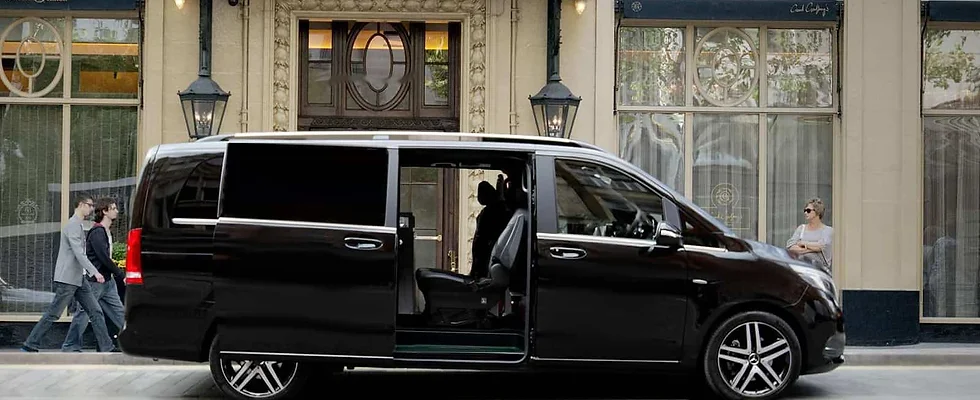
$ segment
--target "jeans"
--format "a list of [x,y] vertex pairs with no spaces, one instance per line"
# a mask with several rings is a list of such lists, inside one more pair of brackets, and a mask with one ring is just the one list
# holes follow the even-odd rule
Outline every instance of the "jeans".
[[59,282],[54,282],[54,288],[55,294],[54,299],[42,317],[34,327],[23,346],[32,349],[39,349],[41,339],[68,306],[72,299],[77,300],[82,309],[91,315],[91,319],[96,337],[99,351],[107,352],[113,350],[113,342],[108,333],[104,315],[93,294],[92,286],[89,281],[83,280],[81,287]]
[[[110,277],[104,283],[90,282],[93,295],[108,320],[109,320],[117,327],[117,331],[123,328],[124,308],[118,293],[116,281]],[[62,351],[81,351],[83,335],[89,324],[90,320],[88,314],[84,309],[80,309],[74,314],[64,344],[63,342]]]

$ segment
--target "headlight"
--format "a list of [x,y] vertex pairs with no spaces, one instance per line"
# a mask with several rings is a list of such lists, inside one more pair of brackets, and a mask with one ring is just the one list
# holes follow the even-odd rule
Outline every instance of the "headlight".
[[810,285],[818,289],[831,294],[835,299],[837,291],[832,277],[828,274],[812,267],[795,264],[788,265],[796,272]]

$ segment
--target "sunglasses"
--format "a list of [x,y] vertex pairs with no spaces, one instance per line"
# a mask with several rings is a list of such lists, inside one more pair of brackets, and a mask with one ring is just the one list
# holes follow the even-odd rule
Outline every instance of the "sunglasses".
[[806,208],[802,211],[805,213],[810,213],[814,211],[814,210],[810,208]]

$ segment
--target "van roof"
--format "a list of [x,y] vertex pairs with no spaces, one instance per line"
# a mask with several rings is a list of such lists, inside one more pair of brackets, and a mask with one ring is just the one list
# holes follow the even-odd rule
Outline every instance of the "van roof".
[[414,131],[331,131],[297,132],[255,132],[224,134],[200,139],[195,142],[226,142],[240,140],[312,140],[316,141],[327,140],[350,140],[354,141],[373,140],[397,140],[427,142],[492,142],[499,143],[532,144],[548,146],[574,147],[605,152],[605,150],[593,144],[576,140],[518,134],[467,133],[449,132]]

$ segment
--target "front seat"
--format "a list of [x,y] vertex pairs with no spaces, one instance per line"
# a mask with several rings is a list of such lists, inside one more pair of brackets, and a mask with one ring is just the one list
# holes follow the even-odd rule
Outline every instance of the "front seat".
[[459,325],[482,322],[487,315],[489,310],[502,300],[511,281],[511,270],[527,260],[521,259],[521,255],[526,253],[526,228],[529,214],[526,207],[515,210],[491,251],[488,277],[479,278],[432,268],[420,268],[415,273],[417,283],[425,302],[424,313],[430,317],[430,321],[438,325]]

